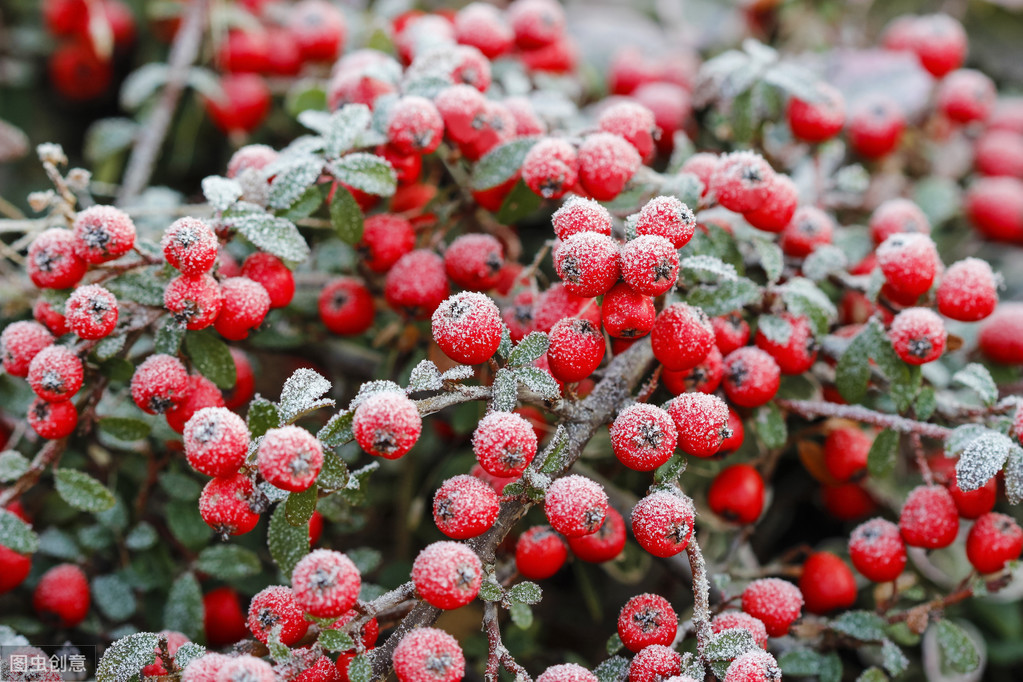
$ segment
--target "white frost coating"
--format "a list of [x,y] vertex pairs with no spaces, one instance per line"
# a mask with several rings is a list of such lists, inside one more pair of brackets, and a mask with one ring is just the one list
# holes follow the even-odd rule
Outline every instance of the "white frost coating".
[[203,179],[201,185],[204,196],[213,208],[222,211],[226,209],[242,196],[242,187],[235,181],[219,176],[210,176]]
[[446,370],[441,376],[442,381],[456,382],[466,380],[474,376],[474,371],[472,367],[467,365],[459,365]]
[[363,383],[360,387],[358,392],[349,405],[348,411],[352,411],[371,396],[377,393],[385,391],[393,391],[404,392],[402,388],[396,383],[386,380],[376,380]]
[[288,262],[297,263],[305,261],[310,256],[310,249],[295,225],[287,219],[260,212],[248,214],[235,221],[231,221],[238,232],[259,249],[270,253]]
[[734,266],[714,256],[702,254],[685,258],[680,263],[680,269],[685,272],[694,274],[701,278],[709,278],[720,281],[733,281],[738,279],[738,274]]
[[290,206],[319,178],[323,168],[323,160],[311,155],[302,155],[292,160],[286,167],[276,174],[270,186],[269,197],[269,205],[275,208],[286,208]]
[[956,466],[956,480],[962,492],[968,492],[979,489],[995,476],[1005,463],[1013,446],[1013,442],[1009,437],[993,431],[988,431],[972,441],[964,450]]
[[424,359],[413,369],[410,375],[408,387],[406,389],[406,393],[410,393],[421,391],[440,390],[443,386],[443,379],[435,363],[429,360]]
[[334,400],[319,398],[331,389],[331,382],[326,379],[311,369],[303,368],[295,371],[284,384],[281,395],[280,404],[281,420],[286,423],[291,421],[301,414],[320,407],[334,405]]

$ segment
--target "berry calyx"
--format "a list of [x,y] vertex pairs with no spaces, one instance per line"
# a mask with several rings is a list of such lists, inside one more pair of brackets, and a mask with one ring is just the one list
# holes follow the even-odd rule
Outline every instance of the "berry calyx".
[[758,407],[765,404],[775,396],[780,385],[780,369],[772,356],[760,348],[752,347],[743,347],[731,352],[723,361],[723,369],[722,384],[729,401],[734,404],[743,407]]
[[434,542],[422,550],[414,561],[411,576],[417,591],[422,598],[435,607],[446,610],[456,609],[471,602],[477,596],[482,580],[482,565],[480,560],[470,548],[463,544],[451,541]]
[[49,402],[37,397],[29,407],[27,418],[29,424],[38,435],[49,440],[55,440],[69,436],[75,429],[78,419],[78,412],[71,400],[56,402]]
[[710,190],[717,198],[720,205],[735,212],[744,213],[757,210],[767,200],[774,172],[768,163],[757,153],[746,151],[731,153],[721,158],[716,167],[710,181]]
[[204,521],[218,533],[223,536],[244,534],[252,530],[259,521],[259,514],[253,511],[250,503],[255,492],[251,480],[244,474],[237,474],[214,478],[205,485],[199,499],[199,511]]
[[70,399],[82,386],[84,378],[84,370],[82,362],[74,352],[65,346],[51,345],[38,352],[31,362],[27,378],[30,385],[37,396],[49,402],[58,402]]
[[117,298],[104,287],[97,285],[88,285],[76,289],[68,299],[65,308],[65,313],[69,328],[75,334],[84,339],[93,340],[105,338],[113,331],[117,323],[119,310]]
[[272,485],[291,492],[301,492],[313,485],[323,465],[323,450],[318,440],[306,430],[292,425],[268,430],[259,446],[257,460],[260,474]]
[[114,207],[98,205],[87,208],[77,214],[72,227],[79,254],[87,263],[98,264],[118,258],[128,252],[134,246],[136,233],[135,226],[128,214]]
[[909,308],[897,314],[891,324],[888,334],[894,349],[899,358],[908,364],[919,365],[937,360],[943,353],[946,345],[947,335],[944,324],[940,317],[928,308]]
[[362,334],[372,327],[375,314],[374,303],[372,295],[362,282],[352,277],[338,277],[328,282],[321,292],[318,299],[318,309],[320,318],[328,330],[336,334],[350,336]]

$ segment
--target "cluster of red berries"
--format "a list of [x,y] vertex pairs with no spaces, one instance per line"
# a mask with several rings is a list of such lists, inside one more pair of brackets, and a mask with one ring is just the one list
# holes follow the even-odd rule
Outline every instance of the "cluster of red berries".
[[48,69],[50,81],[60,95],[72,101],[92,100],[107,93],[113,80],[113,59],[129,50],[136,42],[136,23],[131,8],[121,0],[102,0],[96,3],[85,0],[43,0],[42,7],[43,21],[48,32],[60,41],[49,57]]

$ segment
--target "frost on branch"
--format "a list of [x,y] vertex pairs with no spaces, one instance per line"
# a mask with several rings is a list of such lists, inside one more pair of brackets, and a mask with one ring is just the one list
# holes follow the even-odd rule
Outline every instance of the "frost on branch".
[[334,405],[334,400],[320,397],[331,390],[331,382],[312,370],[304,368],[295,371],[285,383],[281,391],[280,408],[281,418],[284,423],[292,423],[302,415],[319,408]]

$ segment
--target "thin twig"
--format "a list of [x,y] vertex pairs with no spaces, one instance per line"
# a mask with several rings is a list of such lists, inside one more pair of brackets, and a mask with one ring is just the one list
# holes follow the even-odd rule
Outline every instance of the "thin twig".
[[694,597],[693,623],[696,631],[697,645],[697,653],[702,664],[707,667],[706,649],[710,642],[712,637],[710,621],[710,588],[706,571],[706,565],[695,534],[688,544],[686,550],[692,572],[692,582]]
[[922,422],[895,415],[878,412],[859,405],[843,405],[824,401],[779,399],[775,402],[778,406],[807,418],[824,417],[840,417],[885,428],[889,428],[902,433],[916,433],[923,436],[940,440],[947,439],[952,429],[938,425]]

